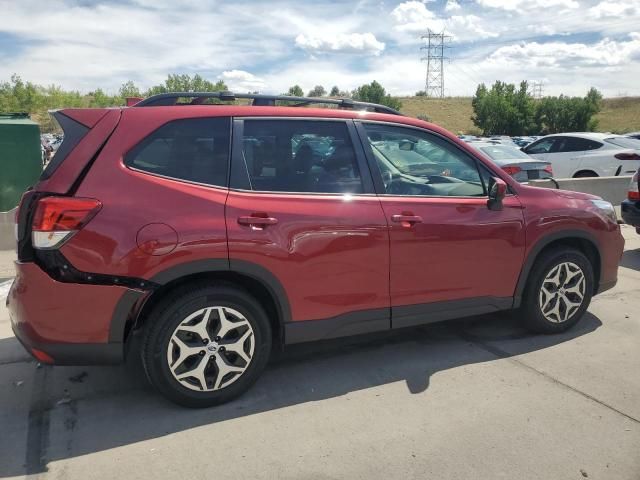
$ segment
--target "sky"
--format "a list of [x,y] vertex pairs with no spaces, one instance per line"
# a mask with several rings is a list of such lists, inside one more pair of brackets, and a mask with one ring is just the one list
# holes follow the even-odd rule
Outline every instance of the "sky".
[[545,95],[583,95],[593,85],[606,96],[640,95],[640,0],[430,0],[426,1],[250,0],[115,0],[107,3],[89,0],[0,0],[0,81],[6,81],[15,73],[32,82],[88,92],[98,87],[115,94],[122,83],[130,79],[143,89],[162,82],[169,73],[199,74],[213,81],[224,80],[231,90],[242,92],[282,93],[296,83],[306,92],[318,84],[348,90],[377,79],[392,95],[409,95],[425,88],[426,63],[421,62],[421,36],[429,29],[451,35],[444,71],[446,96],[471,96],[479,83],[534,81],[543,82]]

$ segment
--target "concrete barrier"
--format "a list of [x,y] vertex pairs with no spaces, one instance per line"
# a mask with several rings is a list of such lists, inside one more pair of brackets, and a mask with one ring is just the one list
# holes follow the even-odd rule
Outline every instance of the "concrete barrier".
[[15,249],[15,242],[14,223],[15,213],[16,209],[5,212],[0,212],[0,250],[8,250]]
[[555,182],[549,179],[541,180],[533,180],[529,182],[529,185],[538,187],[567,190],[592,194],[600,197],[614,205],[619,205],[626,198],[629,185],[632,177],[630,176],[618,176],[614,177],[593,177],[585,178],[555,179]]

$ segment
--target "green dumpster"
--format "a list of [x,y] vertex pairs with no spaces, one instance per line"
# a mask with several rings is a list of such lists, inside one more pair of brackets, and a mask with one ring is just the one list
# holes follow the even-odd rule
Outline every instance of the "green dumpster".
[[35,184],[42,171],[42,155],[39,125],[32,121],[26,113],[0,113],[0,212],[8,211],[17,206],[22,194],[26,188]]

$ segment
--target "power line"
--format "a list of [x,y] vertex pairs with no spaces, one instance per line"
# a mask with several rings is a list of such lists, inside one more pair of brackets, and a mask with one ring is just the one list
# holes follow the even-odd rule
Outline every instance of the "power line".
[[435,97],[440,98],[444,97],[445,86],[444,85],[444,59],[449,58],[444,55],[445,48],[451,48],[447,43],[451,41],[451,35],[445,35],[444,31],[439,34],[428,29],[427,33],[420,38],[427,43],[420,48],[427,54],[420,59],[427,62],[427,68],[425,80],[425,92],[428,97]]

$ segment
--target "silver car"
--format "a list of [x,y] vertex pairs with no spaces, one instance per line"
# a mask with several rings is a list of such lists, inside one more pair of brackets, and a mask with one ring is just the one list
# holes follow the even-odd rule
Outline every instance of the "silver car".
[[550,178],[553,177],[553,171],[550,162],[542,161],[531,157],[517,148],[517,146],[491,142],[468,142],[469,145],[490,158],[495,163],[520,183],[524,183],[530,180]]

